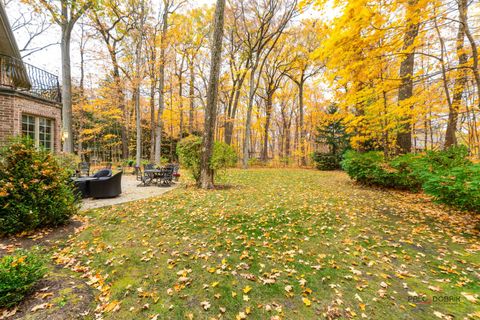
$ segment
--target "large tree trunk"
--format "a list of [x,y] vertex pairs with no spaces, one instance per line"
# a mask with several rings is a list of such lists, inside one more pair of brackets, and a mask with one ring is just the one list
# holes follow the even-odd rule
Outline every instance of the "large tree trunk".
[[250,85],[249,92],[249,97],[247,111],[245,126],[245,135],[243,149],[243,154],[242,165],[244,169],[248,169],[248,164],[250,148],[251,132],[251,125],[252,117],[253,105],[255,94],[255,78],[256,64],[251,69],[250,79],[249,84]]
[[141,117],[140,98],[140,94],[141,80],[142,78],[140,74],[141,70],[142,53],[143,37],[144,16],[145,10],[145,6],[142,0],[141,7],[140,22],[139,27],[137,31],[138,33],[137,46],[135,54],[136,54],[136,59],[135,90],[134,88],[136,123],[136,166],[140,167],[141,163],[142,153],[142,138]]
[[237,84],[237,86],[235,90],[234,95],[232,107],[230,114],[228,116],[228,120],[225,127],[225,143],[231,146],[233,135],[234,124],[238,108],[241,93],[241,89],[243,85],[244,81],[246,77],[246,72],[239,80]]
[[303,91],[304,87],[304,83],[303,79],[298,83],[298,87],[299,91],[298,93],[299,113],[299,141],[301,154],[300,161],[301,166],[306,166],[305,147],[305,138],[304,117],[304,103],[303,98],[304,94]]
[[136,126],[136,166],[140,167],[141,163],[141,156],[142,150],[141,146],[142,135],[141,120],[140,99],[140,90],[139,86],[134,89],[134,102],[135,106]]
[[82,33],[80,47],[80,81],[79,85],[80,93],[80,100],[79,98],[80,106],[79,115],[80,119],[78,119],[79,126],[77,140],[77,155],[82,161],[83,155],[83,145],[81,137],[81,134],[83,130],[83,105],[85,98],[84,82],[85,72],[85,65],[84,67],[85,57],[84,59],[85,51],[84,30],[82,26]]
[[162,117],[165,105],[164,102],[164,98],[165,92],[164,88],[165,76],[165,46],[166,36],[168,25],[168,6],[165,7],[163,14],[163,21],[161,35],[160,61],[159,74],[159,104],[157,117],[157,121],[155,143],[155,163],[159,164],[161,157],[161,150],[162,128],[163,124],[162,121]]
[[179,129],[179,139],[181,139],[183,135],[184,128],[184,124],[183,105],[183,87],[182,83],[183,79],[183,72],[182,70],[183,66],[183,62],[182,60],[182,65],[180,68],[178,78],[179,83],[178,84],[179,104],[179,114],[180,118]]
[[214,172],[210,166],[210,160],[213,153],[214,139],[214,132],[216,120],[218,93],[218,84],[221,64],[222,42],[223,38],[224,22],[225,0],[217,0],[215,12],[213,40],[211,58],[211,66],[208,89],[207,92],[207,103],[205,113],[205,125],[202,146],[202,156],[201,161],[200,184],[203,189],[210,189],[214,187]]
[[155,83],[152,78],[150,89],[150,161],[154,163],[155,157]]
[[288,159],[286,160],[290,160],[291,152],[291,123],[289,123],[289,124],[285,126],[285,152],[285,157]]
[[[414,58],[415,54],[414,49],[412,46],[418,34],[419,28],[419,23],[408,22],[407,26],[407,30],[404,36],[403,51],[405,51],[405,57],[400,66],[400,78],[402,79],[398,94],[398,103],[400,103],[411,98],[413,94],[413,79],[412,79],[414,68]],[[402,120],[406,123],[402,125],[401,131],[397,135],[397,145],[399,153],[406,153],[411,152],[412,146],[412,142],[411,117],[410,115]],[[409,0],[408,6],[411,8],[417,4],[419,0]]]
[[466,10],[459,10],[459,18],[464,27],[465,34],[471,46],[473,63],[472,68],[472,72],[473,72],[476,85],[477,93],[477,105],[480,109],[480,76],[478,68],[479,68],[478,55],[478,51],[477,46],[469,27],[468,22],[467,8],[468,4],[467,5],[467,0],[458,0],[459,6],[464,8]]
[[[225,104],[224,113],[225,117],[224,122],[224,142],[230,145],[230,143],[227,143],[227,140],[231,142],[231,134],[233,130],[233,126],[230,126],[230,124],[233,120],[231,118],[233,102],[235,94],[237,84],[237,80],[235,79],[234,78],[232,85],[232,89],[229,94],[227,103]],[[229,136],[228,138],[226,137]]]
[[189,98],[190,102],[189,113],[189,119],[188,132],[191,133],[194,131],[194,113],[195,109],[194,98],[194,81],[195,77],[194,70],[194,60],[192,57],[189,68],[190,72],[189,89]]
[[62,27],[61,50],[62,64],[62,111],[63,143],[63,152],[68,153],[73,153],[73,141],[72,118],[72,99],[71,76],[70,42],[71,38],[71,28],[70,24],[64,24]]
[[[458,66],[457,75],[455,79],[453,97],[451,106],[449,110],[448,121],[445,139],[445,143],[444,147],[446,148],[457,144],[456,134],[458,119],[458,113],[460,108],[461,102],[467,79],[464,67],[468,60],[468,56],[464,50],[465,28],[464,23],[459,23],[456,42],[456,49],[458,60]],[[460,15],[467,16],[467,0],[458,0],[458,7]]]
[[129,152],[128,143],[129,139],[128,128],[127,124],[129,120],[129,116],[127,108],[125,104],[125,97],[122,85],[122,81],[120,77],[120,70],[116,56],[116,53],[111,53],[111,58],[113,66],[113,75],[115,83],[117,94],[117,101],[119,108],[122,112],[123,118],[121,122],[121,129],[122,151],[122,158],[126,160],[129,156]]
[[125,98],[123,90],[120,85],[117,88],[117,92],[119,104],[119,107],[122,112],[123,116],[123,119],[121,123],[121,129],[122,151],[122,158],[124,159],[128,159],[129,157],[129,127],[127,123],[128,123],[129,119],[129,113],[127,107],[125,103]]
[[266,117],[264,131],[263,143],[262,152],[262,161],[266,162],[268,158],[268,141],[271,118],[271,117],[273,105],[272,104],[273,96],[273,92],[269,92],[267,93],[266,106]]

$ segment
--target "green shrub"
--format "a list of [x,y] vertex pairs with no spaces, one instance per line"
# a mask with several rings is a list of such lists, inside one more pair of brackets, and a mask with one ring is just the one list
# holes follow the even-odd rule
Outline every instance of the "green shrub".
[[393,176],[386,170],[386,163],[384,162],[383,155],[379,152],[372,151],[364,153],[361,153],[353,151],[348,151],[344,154],[344,158],[341,163],[342,167],[348,174],[351,178],[362,184],[369,185],[374,185],[388,187],[394,186]]
[[362,184],[404,189],[415,191],[423,189],[425,193],[431,195],[439,202],[455,206],[462,209],[480,212],[480,164],[472,164],[468,157],[468,151],[463,145],[442,151],[430,151],[424,154],[408,154],[399,156],[388,162],[385,161],[382,154],[378,152],[361,153],[353,151],[347,152],[341,165],[351,178]]
[[4,256],[0,261],[0,308],[9,308],[20,302],[31,289],[36,282],[43,277],[46,271],[41,260],[35,255],[22,250],[20,250],[11,255]]
[[396,157],[387,164],[394,170],[391,172],[394,176],[394,181],[395,187],[402,189],[406,189],[414,191],[420,191],[423,181],[424,174],[419,174],[424,171],[424,156],[417,154],[406,154]]
[[56,156],[59,166],[65,170],[67,170],[70,175],[74,175],[78,167],[78,164],[81,162],[79,157],[77,155],[68,153],[61,153]]
[[392,188],[404,189],[416,191],[421,187],[422,182],[418,177],[415,169],[421,166],[416,155],[406,155],[398,157],[389,162],[385,161],[382,153],[373,151],[362,153],[351,151],[345,153],[342,163],[342,167],[348,174],[351,178],[362,184]]
[[[198,182],[200,175],[201,152],[202,138],[194,135],[190,135],[180,141],[177,145],[177,154],[179,157],[180,163],[186,168],[190,170],[195,180]],[[237,155],[234,149],[230,146],[223,142],[215,142],[214,145],[212,157],[210,163],[210,168],[216,171],[235,166],[237,159]]]
[[461,209],[480,212],[480,164],[473,164],[466,166],[460,166],[446,169],[432,173],[426,176],[423,186],[424,192],[432,196],[439,202],[455,206]]
[[65,223],[78,209],[78,201],[75,197],[69,171],[61,167],[58,162],[52,154],[43,150],[37,150],[31,140],[14,140],[0,152],[0,235],[32,230],[39,227],[56,226]]
[[135,161],[136,163],[135,159],[124,159],[122,162],[122,166],[125,167],[134,167],[135,165]]
[[212,157],[210,161],[210,167],[216,171],[221,170],[225,170],[228,168],[234,167],[238,161],[238,157],[234,148],[226,143],[218,141],[214,143],[214,148]]
[[319,170],[333,170],[340,169],[341,167],[341,155],[338,154],[334,155],[336,154],[324,153],[316,152],[312,154],[312,159],[315,163],[316,168]]
[[190,170],[196,182],[200,177],[201,148],[202,140],[200,136],[191,135],[179,141],[177,145],[177,155],[179,156],[179,160],[182,166]]
[[422,164],[427,167],[430,172],[433,172],[441,170],[448,169],[456,167],[467,166],[471,164],[471,162],[468,158],[468,147],[462,145],[458,146],[452,146],[446,150],[434,151],[427,151],[423,159]]

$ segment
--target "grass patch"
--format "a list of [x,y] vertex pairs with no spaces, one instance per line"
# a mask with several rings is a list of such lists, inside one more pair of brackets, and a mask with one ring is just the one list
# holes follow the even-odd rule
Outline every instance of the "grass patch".
[[[80,261],[81,265],[89,267],[89,274],[101,274],[107,289],[99,301],[105,319],[122,319],[145,318],[160,314],[158,318],[181,319],[191,316],[202,319],[223,317],[230,320],[244,315],[249,319],[263,319],[277,316],[283,319],[336,318],[359,317],[363,314],[373,319],[431,319],[440,314],[463,318],[478,312],[478,305],[465,298],[480,293],[478,273],[480,264],[478,235],[467,223],[472,218],[456,212],[446,212],[439,206],[425,201],[416,202],[406,193],[369,189],[356,186],[342,173],[305,170],[229,170],[221,180],[233,187],[210,191],[204,191],[189,187],[179,188],[158,198],[129,203],[106,209],[97,209],[86,213],[90,219],[89,227],[66,244],[61,254]],[[457,303],[443,303],[430,300],[439,295],[459,298]],[[415,302],[412,296],[424,297],[429,304]],[[118,301],[120,308],[108,308],[110,301]]]

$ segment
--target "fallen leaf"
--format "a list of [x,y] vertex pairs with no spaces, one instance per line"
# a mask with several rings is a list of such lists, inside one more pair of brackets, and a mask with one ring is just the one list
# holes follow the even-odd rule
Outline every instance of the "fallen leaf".
[[53,305],[48,303],[44,303],[42,304],[37,305],[33,307],[32,306],[31,312],[37,312],[35,311],[46,309],[51,307]]

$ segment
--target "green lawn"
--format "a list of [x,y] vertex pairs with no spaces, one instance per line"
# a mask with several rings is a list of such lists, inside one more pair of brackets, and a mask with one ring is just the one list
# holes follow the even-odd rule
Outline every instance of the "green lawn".
[[[88,226],[57,250],[55,257],[58,263],[69,263],[69,267],[87,277],[91,286],[97,288],[98,310],[105,319],[236,319],[306,319],[329,318],[412,319],[459,318],[480,316],[479,237],[472,228],[472,218],[431,203],[423,197],[412,194],[363,188],[351,182],[344,173],[303,170],[231,170],[222,180],[232,185],[213,191],[203,191],[192,187],[181,187],[161,197],[87,212]],[[450,303],[437,301],[444,296],[452,297]]]

